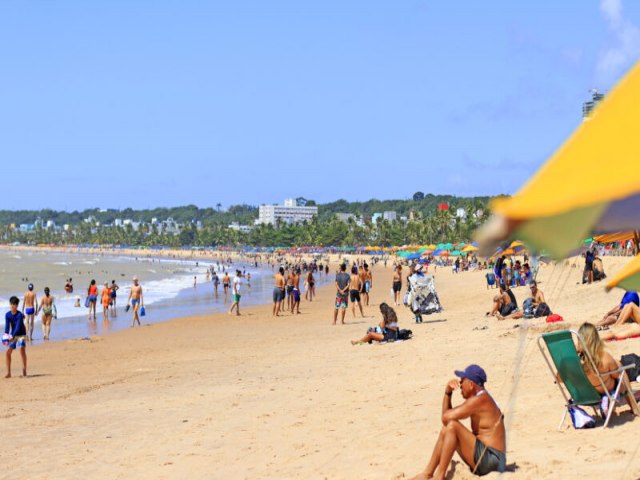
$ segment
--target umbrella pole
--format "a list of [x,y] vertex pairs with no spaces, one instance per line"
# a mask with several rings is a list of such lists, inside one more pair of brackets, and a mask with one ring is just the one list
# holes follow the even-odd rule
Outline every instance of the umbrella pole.
[[640,233],[638,230],[634,230],[634,256],[637,256],[640,251],[639,245],[640,237]]

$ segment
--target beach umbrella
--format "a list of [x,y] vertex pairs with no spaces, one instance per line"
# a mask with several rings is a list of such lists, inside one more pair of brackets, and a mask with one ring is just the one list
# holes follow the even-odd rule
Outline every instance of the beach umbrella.
[[427,256],[432,254],[433,252],[433,250],[430,250],[428,249],[422,252],[423,257],[424,256]]
[[438,247],[434,244],[431,244],[426,247],[431,250],[436,250],[437,248]]
[[631,290],[635,291],[640,290],[640,256],[636,256],[633,260],[626,265],[614,278],[610,280],[606,286],[606,289],[609,290],[615,287],[619,287],[627,290]]
[[446,250],[442,250],[439,254],[439,256],[448,256],[452,253]]
[[478,237],[484,250],[491,251],[492,247],[504,239],[516,237],[521,238],[536,251],[545,250],[555,257],[563,257],[577,248],[584,239],[594,233],[605,233],[637,228],[640,224],[640,175],[635,174],[640,156],[640,137],[637,133],[638,115],[640,111],[640,62],[631,70],[595,109],[591,117],[585,120],[565,143],[513,197],[494,200],[490,205],[494,215],[480,231]]
[[471,244],[467,245],[460,251],[465,252],[471,252],[478,251],[478,247],[474,246]]
[[610,290],[615,287],[622,288],[629,291],[636,291],[640,290],[640,256],[636,256],[633,260],[626,265],[618,274],[607,283],[606,290]]

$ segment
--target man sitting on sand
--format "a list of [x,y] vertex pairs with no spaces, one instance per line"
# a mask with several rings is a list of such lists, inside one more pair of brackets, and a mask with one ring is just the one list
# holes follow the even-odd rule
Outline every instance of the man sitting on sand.
[[[444,479],[453,455],[457,451],[462,460],[468,465],[473,473],[481,476],[493,471],[504,472],[506,464],[506,444],[504,418],[497,404],[484,388],[487,378],[485,371],[477,365],[470,365],[463,371],[454,371],[460,379],[450,380],[446,386],[442,406],[442,421],[443,425],[429,462],[424,470],[413,479]],[[465,401],[456,407],[452,407],[452,393],[459,388]],[[460,422],[467,418],[471,419],[471,431]]]
[[[638,293],[633,291],[626,291],[620,303],[615,306],[609,311],[604,316],[595,326],[604,326],[614,324],[616,324],[622,315],[622,312],[628,304],[632,303],[637,306],[640,305],[640,299]],[[624,316],[628,318],[632,315],[631,308],[633,307],[628,307]]]
[[491,311],[486,313],[486,316],[496,316],[501,320],[508,318],[513,318],[512,315],[519,312],[517,301],[513,293],[508,286],[501,282],[499,285],[499,294],[493,297],[493,306]]

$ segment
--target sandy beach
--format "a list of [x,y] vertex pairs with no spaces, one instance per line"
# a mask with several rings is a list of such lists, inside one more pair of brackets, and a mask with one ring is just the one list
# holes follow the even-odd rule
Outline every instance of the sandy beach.
[[[522,479],[591,477],[633,479],[640,477],[637,434],[640,419],[633,419],[626,406],[608,429],[574,430],[567,421],[563,430],[556,431],[564,403],[535,343],[544,323],[533,321],[501,322],[483,317],[496,290],[487,290],[482,271],[453,275],[449,269],[438,269],[434,278],[445,311],[416,326],[407,307],[397,307],[401,328],[413,329],[414,339],[390,344],[353,346],[349,343],[379,321],[378,304],[390,301],[391,268],[374,267],[374,283],[366,319],[353,319],[349,308],[346,325],[332,326],[334,287],[322,287],[313,303],[302,301],[301,315],[272,318],[270,305],[248,307],[240,317],[223,314],[190,316],[162,323],[91,338],[28,347],[29,377],[2,380],[0,391],[4,435],[3,462],[10,478],[51,479],[57,478],[162,479],[184,478],[221,479],[268,478],[399,479],[424,469],[439,430],[442,392],[454,369],[478,362],[488,373],[487,387],[505,412],[507,431],[507,461],[511,470],[504,478]],[[578,286],[583,262],[574,260],[542,266],[538,278],[551,308],[565,318],[564,327],[576,328],[584,321],[596,321],[622,297],[622,291],[605,292],[603,283]],[[639,338],[607,344],[615,357],[640,350]],[[455,456],[452,478],[474,479],[466,466]],[[604,258],[606,272],[611,276],[627,262],[628,258]],[[519,302],[525,299],[528,289],[514,289]],[[14,355],[14,375],[19,373],[19,357]],[[454,393],[454,406],[462,399]]]

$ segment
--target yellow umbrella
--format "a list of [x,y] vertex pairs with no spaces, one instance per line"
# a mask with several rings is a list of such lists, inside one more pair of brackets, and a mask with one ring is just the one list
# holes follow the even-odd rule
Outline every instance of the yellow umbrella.
[[460,251],[465,252],[470,252],[477,251],[480,249],[470,244],[466,246]]
[[636,173],[640,160],[640,136],[638,132],[638,117],[640,110],[640,62],[627,75],[595,110],[591,118],[583,122],[566,142],[513,197],[497,199],[490,206],[495,215],[479,233],[482,248],[489,253],[498,242],[511,237],[521,238],[536,250],[545,250],[555,257],[565,256],[578,247],[581,241],[592,234],[636,229],[640,224],[640,176]]
[[612,279],[607,283],[606,289],[609,290],[615,287],[619,287],[628,290],[640,290],[640,256],[636,256],[628,265]]
[[437,248],[438,247],[434,244],[431,244],[426,247],[431,250],[436,250]]

